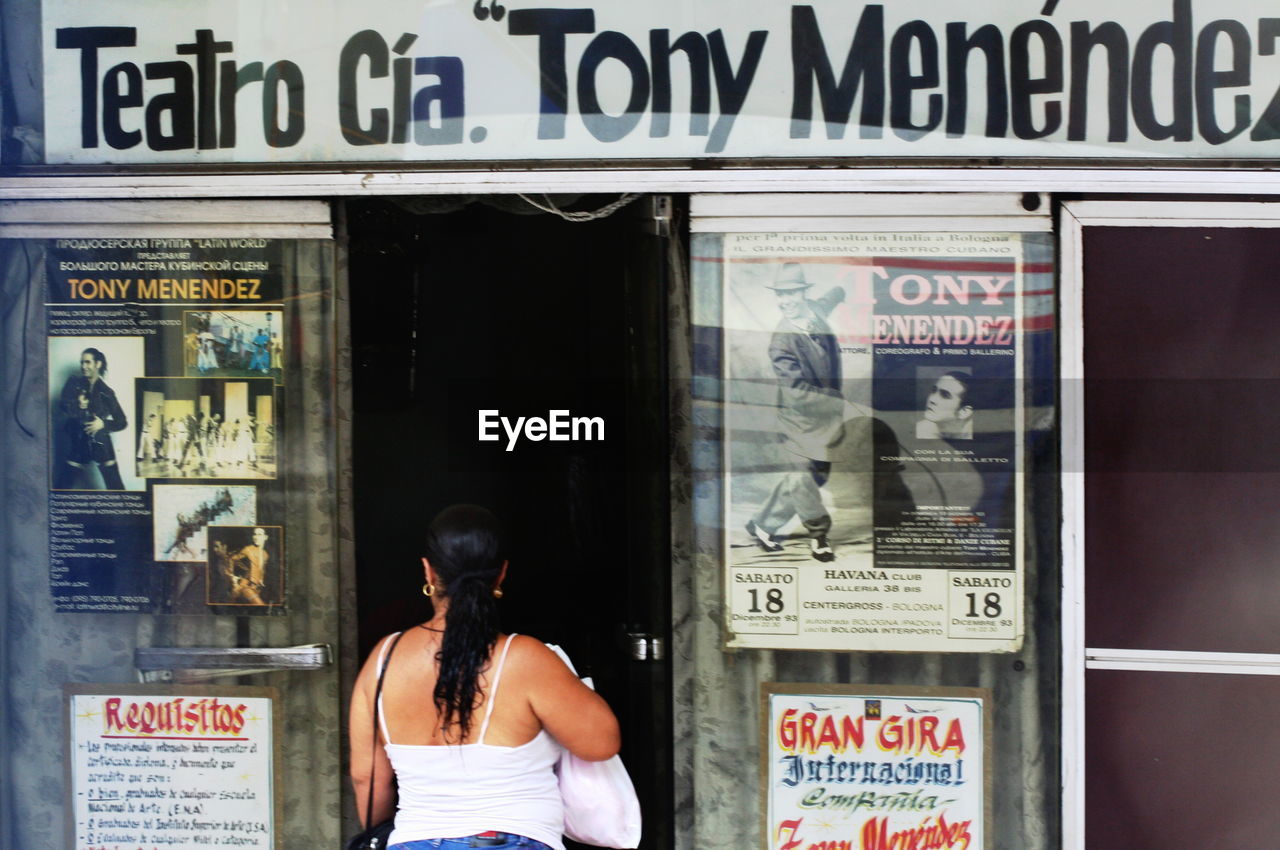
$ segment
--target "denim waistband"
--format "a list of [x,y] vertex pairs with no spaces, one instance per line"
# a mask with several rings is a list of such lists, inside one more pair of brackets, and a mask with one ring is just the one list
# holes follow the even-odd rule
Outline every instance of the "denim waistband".
[[549,846],[534,839],[516,834],[499,832],[481,835],[447,838],[420,839],[391,845],[387,850],[470,850],[470,848],[487,848],[491,850],[550,850]]

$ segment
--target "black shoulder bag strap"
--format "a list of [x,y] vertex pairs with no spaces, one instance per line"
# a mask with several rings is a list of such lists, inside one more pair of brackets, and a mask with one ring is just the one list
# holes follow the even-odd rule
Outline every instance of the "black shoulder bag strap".
[[379,719],[380,700],[385,674],[395,648],[404,633],[400,632],[392,640],[382,661],[374,697],[373,708],[373,736],[371,740],[374,752],[371,764],[370,782],[365,813],[366,827],[372,827],[371,819],[374,788],[374,780],[376,773],[376,744],[379,731],[378,717]]

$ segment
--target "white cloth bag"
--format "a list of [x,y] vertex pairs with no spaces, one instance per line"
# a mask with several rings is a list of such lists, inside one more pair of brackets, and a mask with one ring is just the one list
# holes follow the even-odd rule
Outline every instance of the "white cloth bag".
[[[633,784],[619,756],[615,755],[604,761],[585,761],[564,750],[555,769],[564,806],[564,834],[574,840],[585,844],[622,850],[638,847],[641,835],[641,811]],[[547,644],[557,654],[576,675],[576,669],[568,657],[558,645]],[[590,676],[581,680],[594,689]]]

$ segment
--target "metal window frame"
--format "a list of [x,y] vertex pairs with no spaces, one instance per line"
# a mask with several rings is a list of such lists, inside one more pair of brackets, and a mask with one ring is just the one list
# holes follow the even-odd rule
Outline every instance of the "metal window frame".
[[0,238],[118,238],[174,235],[194,238],[251,237],[295,239],[333,239],[332,216],[329,203],[321,200],[107,200],[0,200]]
[[836,231],[955,231],[1048,232],[1053,228],[1048,196],[1039,193],[981,192],[973,191],[965,193],[781,193],[703,193],[691,195],[689,226],[692,233],[790,232],[813,233]]
[[1280,228],[1280,204],[1238,203],[1229,201],[1167,202],[1111,200],[1063,202],[1059,221],[1060,269],[1061,420],[1062,554],[1062,712],[1061,723],[1063,846],[1067,850],[1086,849],[1085,818],[1085,672],[1090,669],[1254,675],[1280,675],[1280,655],[1263,654],[1093,648],[1085,646],[1085,570],[1084,405],[1083,248],[1085,227],[1219,227]]
[[215,173],[59,173],[54,167],[42,173],[0,177],[0,200],[190,198],[296,198],[409,195],[547,193],[734,193],[757,192],[849,193],[926,192],[951,193],[1018,193],[1238,195],[1280,194],[1280,171],[1233,168],[1128,166],[1122,167],[1057,166],[950,166],[916,165],[849,167],[834,159],[830,167],[758,167],[686,168],[508,169],[459,171],[355,168],[324,171],[268,170],[248,172],[231,168]]

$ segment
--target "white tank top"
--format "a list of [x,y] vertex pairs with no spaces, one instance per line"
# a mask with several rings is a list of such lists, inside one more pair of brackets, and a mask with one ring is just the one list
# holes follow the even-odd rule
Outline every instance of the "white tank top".
[[[379,715],[386,751],[397,776],[399,795],[395,826],[387,844],[434,838],[462,837],[492,830],[526,836],[562,850],[563,806],[554,769],[563,749],[544,729],[521,747],[497,746],[484,743],[513,634],[508,637],[495,670],[477,742],[463,745],[409,745],[392,743],[379,696]],[[385,663],[386,641],[378,659],[379,672]]]

